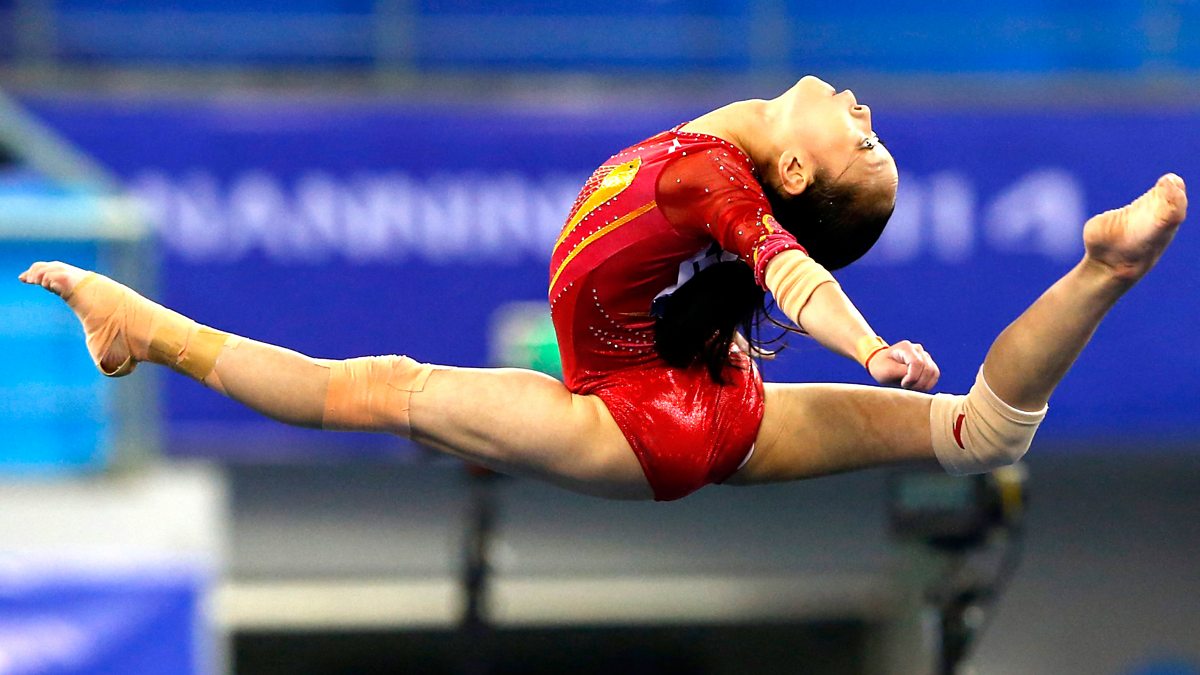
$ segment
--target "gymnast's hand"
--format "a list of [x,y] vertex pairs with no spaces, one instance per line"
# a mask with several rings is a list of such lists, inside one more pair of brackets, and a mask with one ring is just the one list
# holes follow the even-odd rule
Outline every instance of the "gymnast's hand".
[[940,376],[940,370],[930,355],[919,345],[906,340],[891,345],[872,358],[868,364],[868,372],[879,383],[885,385],[898,385],[902,388],[925,392],[932,390]]

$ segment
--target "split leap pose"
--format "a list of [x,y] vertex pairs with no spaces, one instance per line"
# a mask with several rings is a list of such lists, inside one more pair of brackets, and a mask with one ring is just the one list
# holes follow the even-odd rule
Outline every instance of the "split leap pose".
[[[1155,265],[1186,215],[1186,193],[1182,179],[1168,173],[1134,203],[1093,217],[1083,226],[1085,257],[997,337],[967,395],[926,394],[937,382],[939,369],[921,346],[905,341],[890,344],[878,337],[827,271],[854,262],[875,243],[893,209],[898,175],[894,161],[872,130],[870,109],[811,75],[775,99],[736,102],[625,149],[596,170],[575,203],[551,256],[549,298],[564,367],[565,383],[528,370],[434,367],[399,355],[327,361],[204,327],[141,296],[112,280],[59,262],[36,262],[19,279],[61,295],[82,321],[89,351],[104,375],[124,376],[143,360],[166,365],[278,421],[299,426],[395,433],[501,472],[538,477],[580,492],[613,498],[677,499],[709,483],[752,484],[790,480],[892,463],[935,458],[951,473],[979,472],[1018,460],[1027,450],[1053,391],[1115,301]],[[763,384],[743,334],[763,308],[764,288],[795,325],[832,351],[858,360],[876,381],[902,389],[834,384]]]

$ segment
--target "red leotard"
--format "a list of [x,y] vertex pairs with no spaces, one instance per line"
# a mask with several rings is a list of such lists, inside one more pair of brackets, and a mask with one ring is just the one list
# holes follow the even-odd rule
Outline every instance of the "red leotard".
[[577,198],[552,254],[549,298],[568,390],[581,394],[595,394],[601,398],[635,451],[658,501],[681,498],[708,483],[721,482],[734,473],[752,449],[763,414],[763,387],[757,368],[747,356],[734,350],[724,373],[725,385],[714,384],[702,362],[685,369],[669,366],[656,354],[651,303],[660,292],[691,276],[682,270],[715,244],[753,266],[761,286],[767,263],[778,251],[803,248],[774,221],[750,159],[733,145],[716,137],[679,131],[678,127],[623,150],[595,171]]

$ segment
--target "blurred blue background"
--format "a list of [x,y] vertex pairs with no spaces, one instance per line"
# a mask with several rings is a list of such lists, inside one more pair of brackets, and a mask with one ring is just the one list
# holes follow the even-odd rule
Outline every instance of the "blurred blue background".
[[[625,146],[736,99],[775,96],[807,72],[857,92],[902,171],[897,211],[878,247],[837,277],[882,336],[923,342],[943,367],[943,390],[965,391],[992,337],[1081,256],[1080,225],[1091,214],[1126,203],[1167,170],[1200,181],[1200,2],[1186,0],[799,3],[793,0],[582,2],[0,0],[0,272],[11,277],[28,259],[65,257],[110,273],[203,323],[326,358],[402,352],[424,361],[477,367],[496,363],[504,308],[545,301],[549,250],[576,192],[594,167]],[[0,449],[0,673],[412,672],[420,638],[457,625],[465,522],[474,502],[456,463],[433,460],[403,439],[294,430],[257,417],[189,381],[148,368],[115,383],[94,376],[71,318],[49,298],[17,285],[0,293],[0,343],[14,362],[0,377]],[[1158,269],[1116,308],[1059,390],[1028,462],[1034,481],[1026,559],[976,657],[982,673],[1194,672],[1200,662],[1200,398],[1191,391],[1200,374],[1188,342],[1197,331],[1200,241],[1187,222]],[[493,563],[496,625],[521,630],[706,622],[728,630],[683,640],[694,645],[751,645],[761,661],[712,658],[708,669],[618,665],[625,672],[771,672],[766,651],[787,643],[804,673],[925,673],[888,649],[907,553],[886,537],[883,471],[748,491],[710,488],[676,505],[600,503],[520,480],[497,484]],[[858,366],[794,337],[786,353],[763,367],[767,380],[865,382]],[[783,618],[793,632],[761,644],[732,630]],[[581,649],[575,635],[554,640],[550,655]]]
[[589,71],[673,74],[745,73],[765,68],[837,70],[857,69],[877,73],[1139,73],[1145,70],[1192,69],[1200,65],[1200,39],[1189,29],[1200,15],[1195,3],[1184,0],[1110,0],[1106,2],[1018,0],[995,5],[935,1],[912,5],[879,1],[811,4],[792,0],[667,0],[591,2],[495,2],[417,0],[297,1],[272,0],[181,2],[79,0],[39,1],[6,0],[0,6],[8,31],[8,56],[19,58],[32,52],[66,62],[96,65],[169,65],[189,68],[223,66],[370,67],[387,62],[425,72],[456,70]]

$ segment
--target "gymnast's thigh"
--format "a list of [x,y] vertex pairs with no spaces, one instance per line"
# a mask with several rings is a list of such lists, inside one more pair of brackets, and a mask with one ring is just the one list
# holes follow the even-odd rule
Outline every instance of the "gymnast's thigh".
[[438,368],[431,374],[422,391],[411,396],[412,437],[416,441],[504,473],[540,478],[581,493],[620,499],[651,499],[653,494],[633,450],[599,397],[572,394],[560,381],[535,371],[511,368]]
[[930,435],[930,396],[905,390],[846,384],[792,384],[766,383],[764,417],[757,436],[754,453],[746,464],[725,483],[743,485],[794,480],[877,466],[934,459]]

